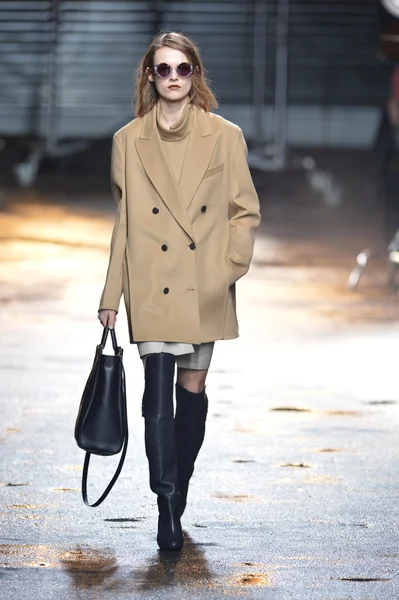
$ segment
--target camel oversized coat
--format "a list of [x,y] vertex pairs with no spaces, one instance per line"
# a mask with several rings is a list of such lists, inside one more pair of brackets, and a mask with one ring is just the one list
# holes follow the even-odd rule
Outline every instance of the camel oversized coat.
[[128,318],[131,342],[146,341],[173,341],[197,344],[205,342],[238,337],[235,301],[235,282],[247,272],[251,261],[256,230],[260,221],[259,204],[246,160],[246,145],[240,128],[219,116],[193,107],[193,120],[179,186],[175,180],[163,150],[156,121],[156,106],[145,117],[135,119],[116,133],[113,142],[111,166],[111,184],[118,207],[112,238],[109,265],[99,309],[117,309],[123,292]]

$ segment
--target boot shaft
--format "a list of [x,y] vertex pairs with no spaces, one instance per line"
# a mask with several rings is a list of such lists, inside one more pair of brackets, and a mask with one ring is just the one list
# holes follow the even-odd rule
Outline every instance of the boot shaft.
[[145,386],[142,405],[142,413],[143,417],[173,418],[174,414],[173,393],[173,388],[175,368],[175,356],[168,353],[157,353],[148,356],[146,360],[145,375]]

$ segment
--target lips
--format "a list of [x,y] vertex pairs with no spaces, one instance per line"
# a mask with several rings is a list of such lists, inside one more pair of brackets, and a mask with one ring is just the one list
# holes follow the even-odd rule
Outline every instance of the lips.
[[168,89],[172,90],[176,90],[180,89],[180,86],[176,85],[170,85],[172,86],[168,86]]

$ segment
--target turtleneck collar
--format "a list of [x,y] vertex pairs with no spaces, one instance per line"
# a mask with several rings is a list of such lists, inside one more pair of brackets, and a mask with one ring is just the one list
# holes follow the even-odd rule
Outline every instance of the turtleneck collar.
[[160,105],[158,101],[156,108],[156,116],[157,124],[161,139],[168,142],[179,141],[185,138],[189,133],[191,128],[192,116],[192,106],[190,102],[185,106],[183,113],[179,120],[172,125],[170,129],[167,129],[161,125],[160,120]]

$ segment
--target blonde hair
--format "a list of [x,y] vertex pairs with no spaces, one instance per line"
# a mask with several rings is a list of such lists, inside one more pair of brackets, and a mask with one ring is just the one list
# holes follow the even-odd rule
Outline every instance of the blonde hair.
[[192,79],[192,85],[189,94],[191,103],[199,107],[208,113],[212,107],[217,108],[218,104],[216,98],[210,88],[206,78],[199,51],[195,44],[186,36],[182,33],[170,32],[160,32],[153,40],[149,46],[136,72],[136,115],[141,118],[148,113],[158,102],[158,93],[154,84],[148,80],[149,71],[153,72],[153,64],[155,52],[159,49],[166,46],[180,51],[185,55],[194,68]]

